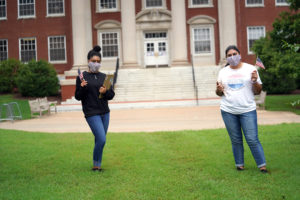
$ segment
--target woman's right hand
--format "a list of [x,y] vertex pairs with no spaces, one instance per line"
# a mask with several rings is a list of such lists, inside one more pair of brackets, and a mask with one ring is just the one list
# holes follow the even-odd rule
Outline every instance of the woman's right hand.
[[81,83],[81,87],[84,87],[89,83],[83,79]]

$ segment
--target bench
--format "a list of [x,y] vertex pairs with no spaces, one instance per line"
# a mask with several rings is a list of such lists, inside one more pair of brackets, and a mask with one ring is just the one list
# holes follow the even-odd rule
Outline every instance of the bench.
[[48,114],[50,114],[51,105],[55,107],[55,113],[57,112],[57,108],[56,107],[57,101],[49,101],[48,102],[47,97],[43,97],[45,98],[40,98],[33,100],[29,100],[29,103],[31,111],[31,115],[32,117],[36,116],[35,113],[38,113],[40,117],[44,113],[42,112],[47,111]]
[[267,93],[266,91],[261,91],[261,92],[260,94],[255,96],[255,101],[258,109],[259,108],[265,109],[265,101]]

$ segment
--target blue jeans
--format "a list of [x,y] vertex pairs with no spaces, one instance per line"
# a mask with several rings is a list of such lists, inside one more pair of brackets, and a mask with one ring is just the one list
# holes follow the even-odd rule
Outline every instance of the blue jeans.
[[106,134],[108,129],[109,123],[110,114],[108,113],[107,113],[103,115],[97,115],[89,117],[86,118],[86,120],[89,125],[91,130],[94,135],[95,139],[95,144],[93,154],[93,165],[99,167],[101,167],[102,156],[104,147],[106,142]]
[[257,115],[256,110],[245,113],[235,115],[221,110],[222,117],[229,135],[231,140],[232,146],[235,162],[237,167],[244,166],[244,155],[243,138],[242,131],[243,131],[246,141],[257,164],[258,168],[265,166],[266,164],[264,153],[262,146],[258,138]]

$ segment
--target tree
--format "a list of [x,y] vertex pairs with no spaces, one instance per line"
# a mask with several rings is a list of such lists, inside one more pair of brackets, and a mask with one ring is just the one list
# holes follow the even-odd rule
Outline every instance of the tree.
[[260,57],[266,67],[266,70],[260,70],[261,78],[263,82],[263,89],[272,94],[288,93],[300,87],[300,14],[298,10],[300,6],[300,0],[287,0],[290,4],[290,12],[282,12],[279,18],[276,19],[273,24],[273,30],[268,33],[266,37],[256,41],[253,47],[254,52]]

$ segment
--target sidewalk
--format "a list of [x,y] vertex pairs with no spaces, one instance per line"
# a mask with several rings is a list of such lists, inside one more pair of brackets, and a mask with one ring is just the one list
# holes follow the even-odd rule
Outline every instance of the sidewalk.
[[[165,131],[190,130],[212,129],[219,128],[225,128],[220,113],[219,106],[199,106],[197,107],[177,107],[165,108],[143,109],[125,109],[121,110],[117,109],[111,111],[111,117],[109,129],[109,132],[142,132]],[[72,112],[64,112],[44,116],[40,118],[34,119],[11,122],[0,122],[0,129],[11,129],[38,132],[63,133],[64,132],[90,132],[90,130],[81,111],[76,111]],[[260,125],[264,124],[296,123],[300,123],[300,116],[290,112],[278,112],[258,110],[258,122]]]

